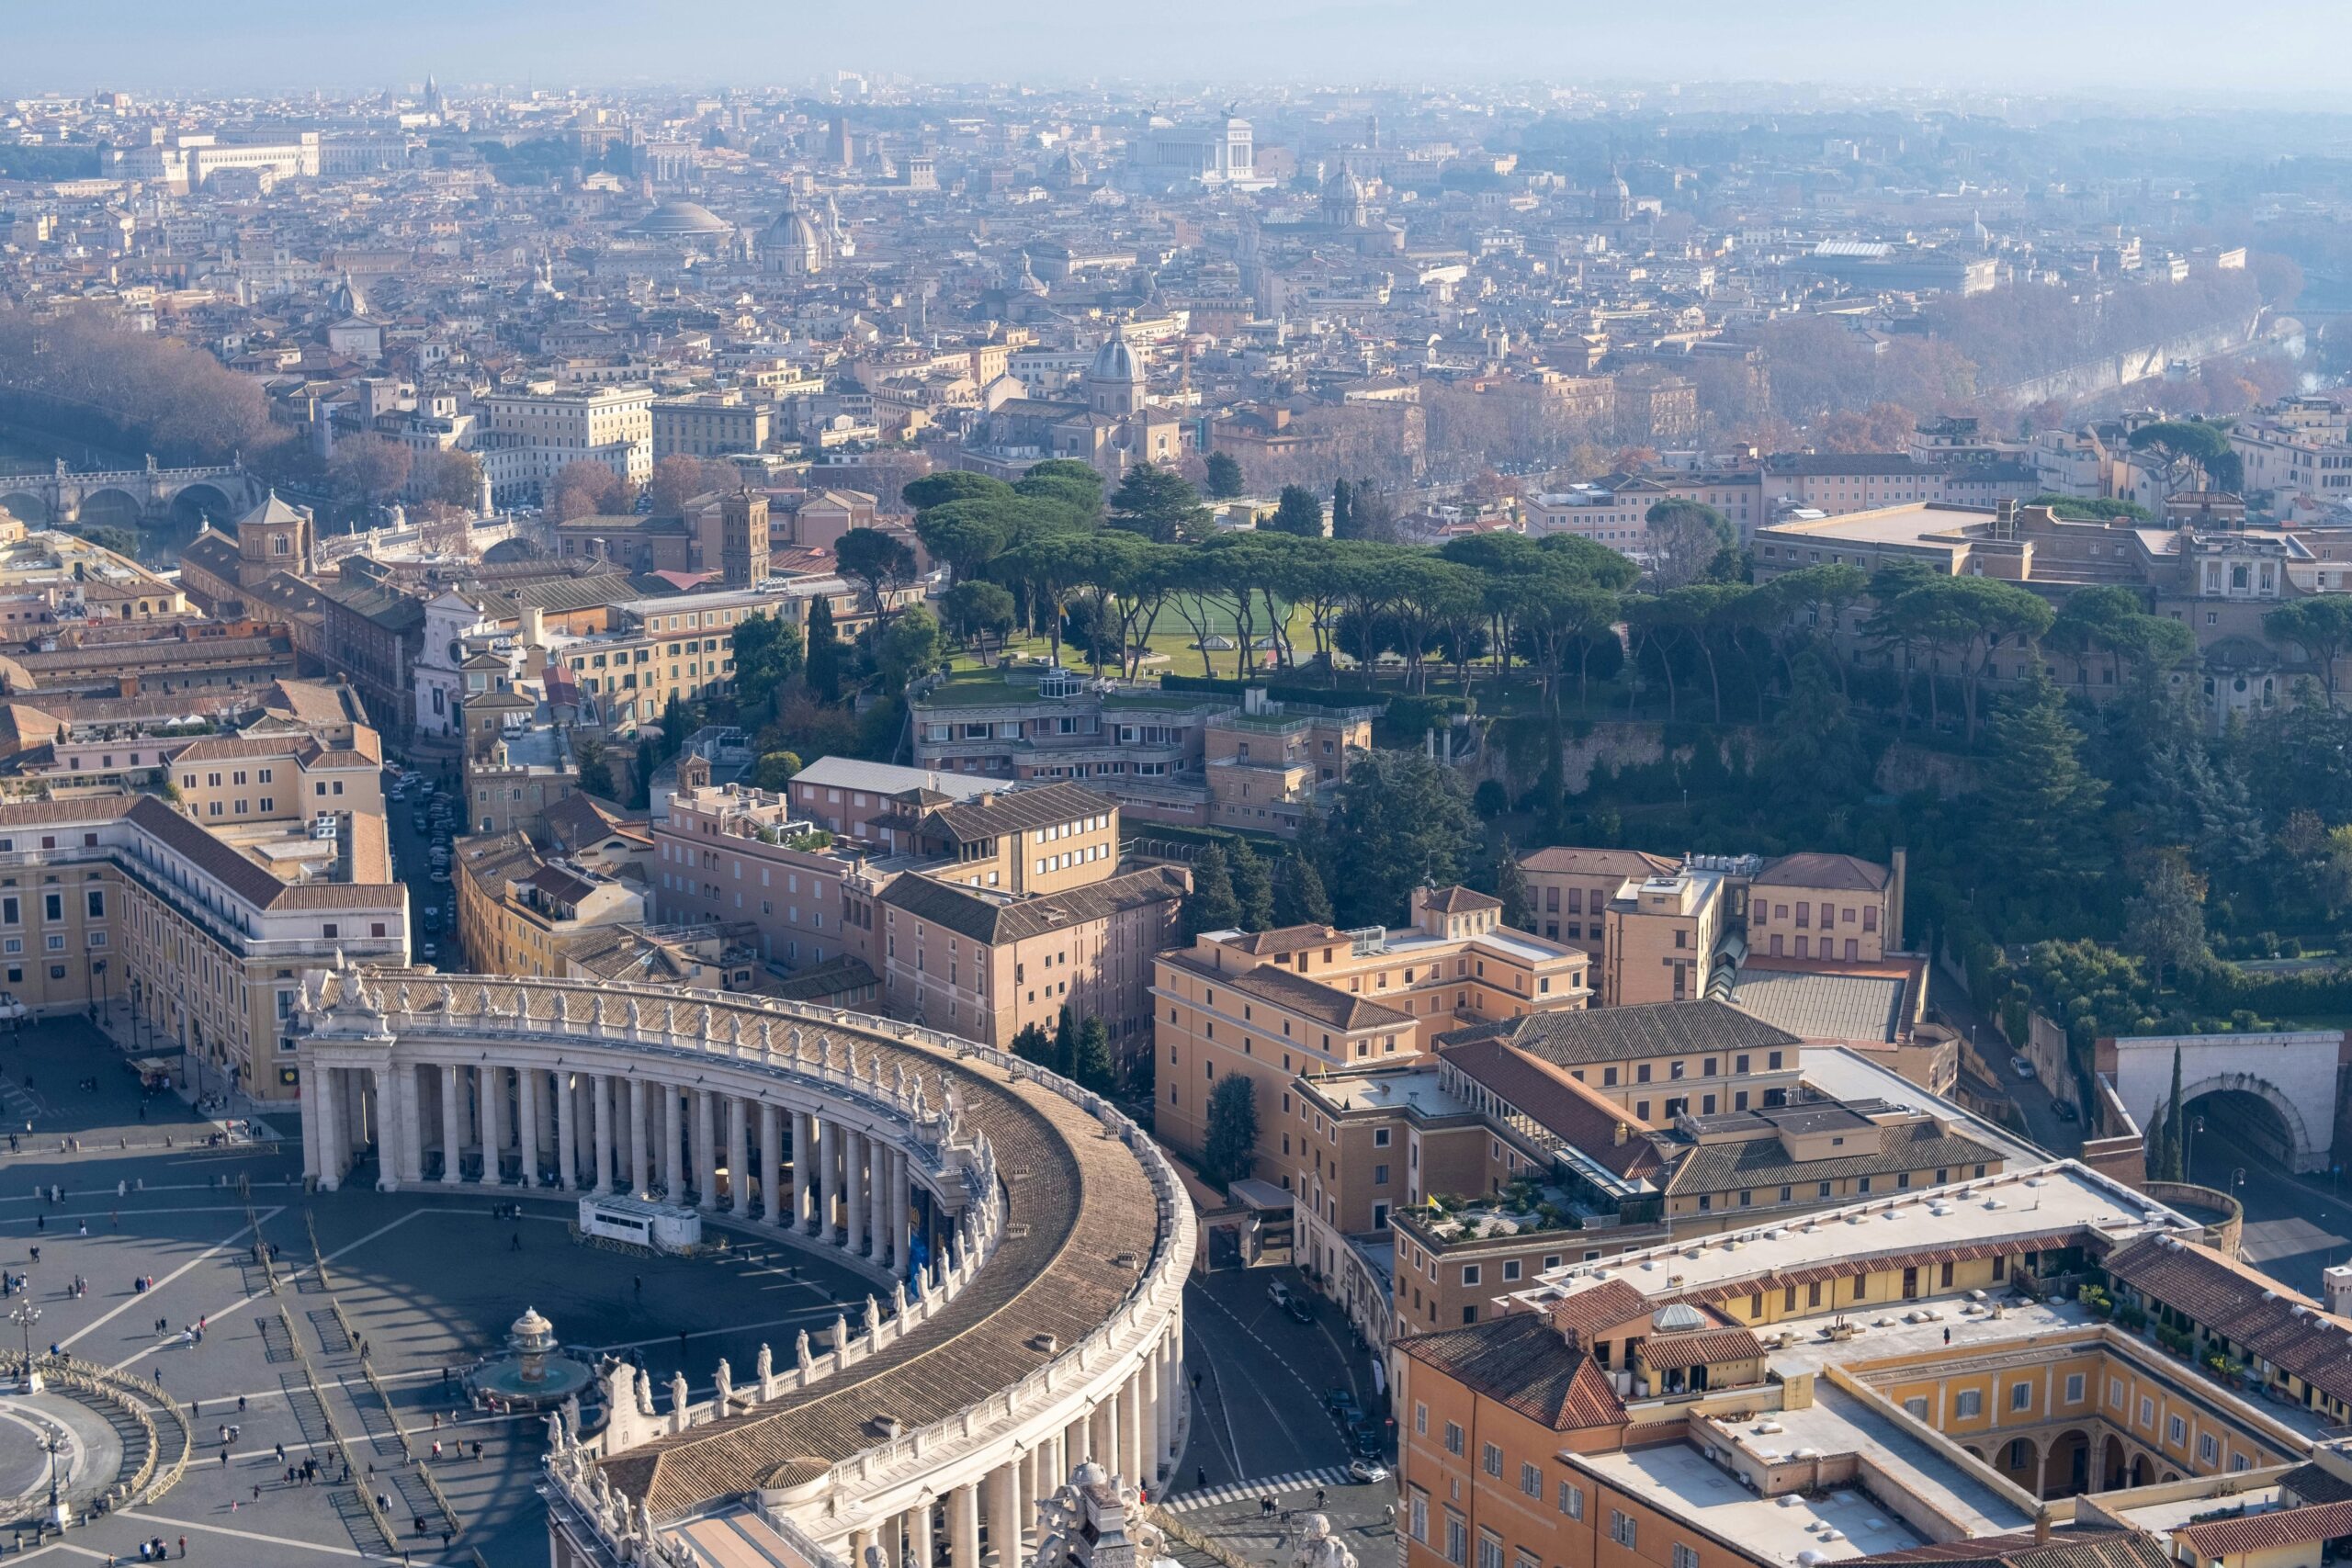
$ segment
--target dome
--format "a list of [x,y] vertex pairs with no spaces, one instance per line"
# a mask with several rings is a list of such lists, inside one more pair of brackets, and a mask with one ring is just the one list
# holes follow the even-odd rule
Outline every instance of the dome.
[[1343,165],[1338,173],[1325,183],[1325,193],[1341,200],[1354,201],[1363,199],[1366,193],[1363,184],[1351,168]]
[[732,226],[698,204],[682,199],[672,199],[658,206],[631,226],[632,231],[653,235],[686,235],[722,234],[731,231]]
[[1653,1329],[1658,1333],[1683,1332],[1702,1329],[1707,1326],[1707,1319],[1698,1309],[1685,1303],[1674,1303],[1657,1311],[1653,1316]]
[[1108,1472],[1099,1463],[1090,1461],[1076,1468],[1071,1477],[1071,1483],[1082,1491],[1106,1484],[1109,1480]]
[[1123,327],[1114,331],[1100,348],[1088,373],[1089,380],[1140,384],[1147,380],[1141,364],[1125,339]]

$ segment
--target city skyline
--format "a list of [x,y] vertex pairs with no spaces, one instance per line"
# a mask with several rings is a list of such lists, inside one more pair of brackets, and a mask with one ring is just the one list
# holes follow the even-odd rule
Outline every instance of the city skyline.
[[25,7],[10,20],[13,59],[0,66],[0,93],[119,90],[207,95],[413,85],[425,77],[560,89],[653,84],[751,87],[808,81],[837,71],[938,82],[1277,84],[1783,83],[2130,100],[2157,94],[2189,101],[2259,86],[2270,105],[2327,104],[2279,80],[2269,25],[2291,28],[2312,59],[2352,43],[2352,17],[2264,1],[2236,9],[2229,33],[2180,47],[2206,13],[2179,0],[2051,8],[2002,0],[1980,8],[1968,26],[1927,26],[1860,0],[1831,0],[1801,7],[1697,0],[1668,16],[1511,0],[1442,9],[1395,0],[1320,0],[1255,18],[1243,37],[1174,30],[1141,51],[1096,8],[1069,0],[1023,4],[979,27],[941,0],[918,0],[889,14],[788,13],[730,0],[689,7],[515,0],[492,11],[433,3],[393,14],[323,13],[283,0],[259,0],[192,32],[179,9],[146,0],[97,8]]

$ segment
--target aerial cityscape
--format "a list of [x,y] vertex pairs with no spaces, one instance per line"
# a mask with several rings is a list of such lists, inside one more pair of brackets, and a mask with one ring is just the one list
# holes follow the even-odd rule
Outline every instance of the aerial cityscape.
[[2298,66],[2352,47],[2352,13],[1993,1],[1967,16],[1697,0],[1675,14],[1328,0],[1210,26],[1046,0],[1004,14],[534,0],[347,15],[261,0],[205,13],[119,0],[0,21],[0,1561],[610,1568],[2313,1568],[2352,1553],[2352,114]]

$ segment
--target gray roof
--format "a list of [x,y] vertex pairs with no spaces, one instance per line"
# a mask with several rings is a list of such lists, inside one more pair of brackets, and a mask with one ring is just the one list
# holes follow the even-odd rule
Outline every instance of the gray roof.
[[1826,973],[1744,967],[1734,976],[1730,1002],[1741,1010],[1807,1040],[1887,1043],[1898,1038],[1907,982],[1900,976]]
[[1442,1046],[1498,1038],[1544,1061],[1564,1066],[1712,1051],[1768,1049],[1800,1044],[1798,1037],[1724,1002],[1703,999],[1568,1011],[1546,1011],[1440,1035]]
[[929,788],[962,800],[1002,785],[1003,782],[838,756],[827,756],[813,761],[793,776],[793,784],[865,791],[886,795],[914,788]]

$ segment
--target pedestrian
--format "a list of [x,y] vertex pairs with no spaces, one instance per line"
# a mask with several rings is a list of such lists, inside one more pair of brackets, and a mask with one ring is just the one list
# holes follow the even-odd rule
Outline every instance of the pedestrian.
[[277,1460],[282,1463],[286,1458],[284,1446],[282,1441],[275,1445],[274,1452]]
[[642,1275],[634,1275],[633,1281],[635,1293],[641,1298],[642,1291]]
[[256,1483],[252,1486],[252,1497],[254,1502],[257,1504],[259,1499],[261,1489],[260,1484]]
[[1326,1491],[1322,1488],[1318,1487],[1316,1492],[1315,1504],[1316,1508],[1319,1511],[1325,1506],[1326,1497]]
[[1948,1346],[1951,1343],[1951,1331],[1949,1325],[1943,1327],[1942,1336],[1943,1343]]
[[220,1463],[224,1469],[229,1465],[229,1452],[224,1445],[220,1456]]
[[185,1559],[187,1552],[187,1538],[183,1534],[178,1540],[180,1558]]
[[473,1442],[473,1456],[477,1463],[482,1460],[484,1451],[484,1446],[481,1440],[476,1438]]
[[1206,1474],[1204,1466],[1196,1466],[1196,1489],[1205,1489],[1206,1483]]
[[441,1459],[443,1451],[443,1443],[437,1439],[432,1444],[432,1456],[436,1461]]
[[240,1414],[245,1413],[246,1407],[246,1396],[240,1395],[237,1401],[237,1409]]

